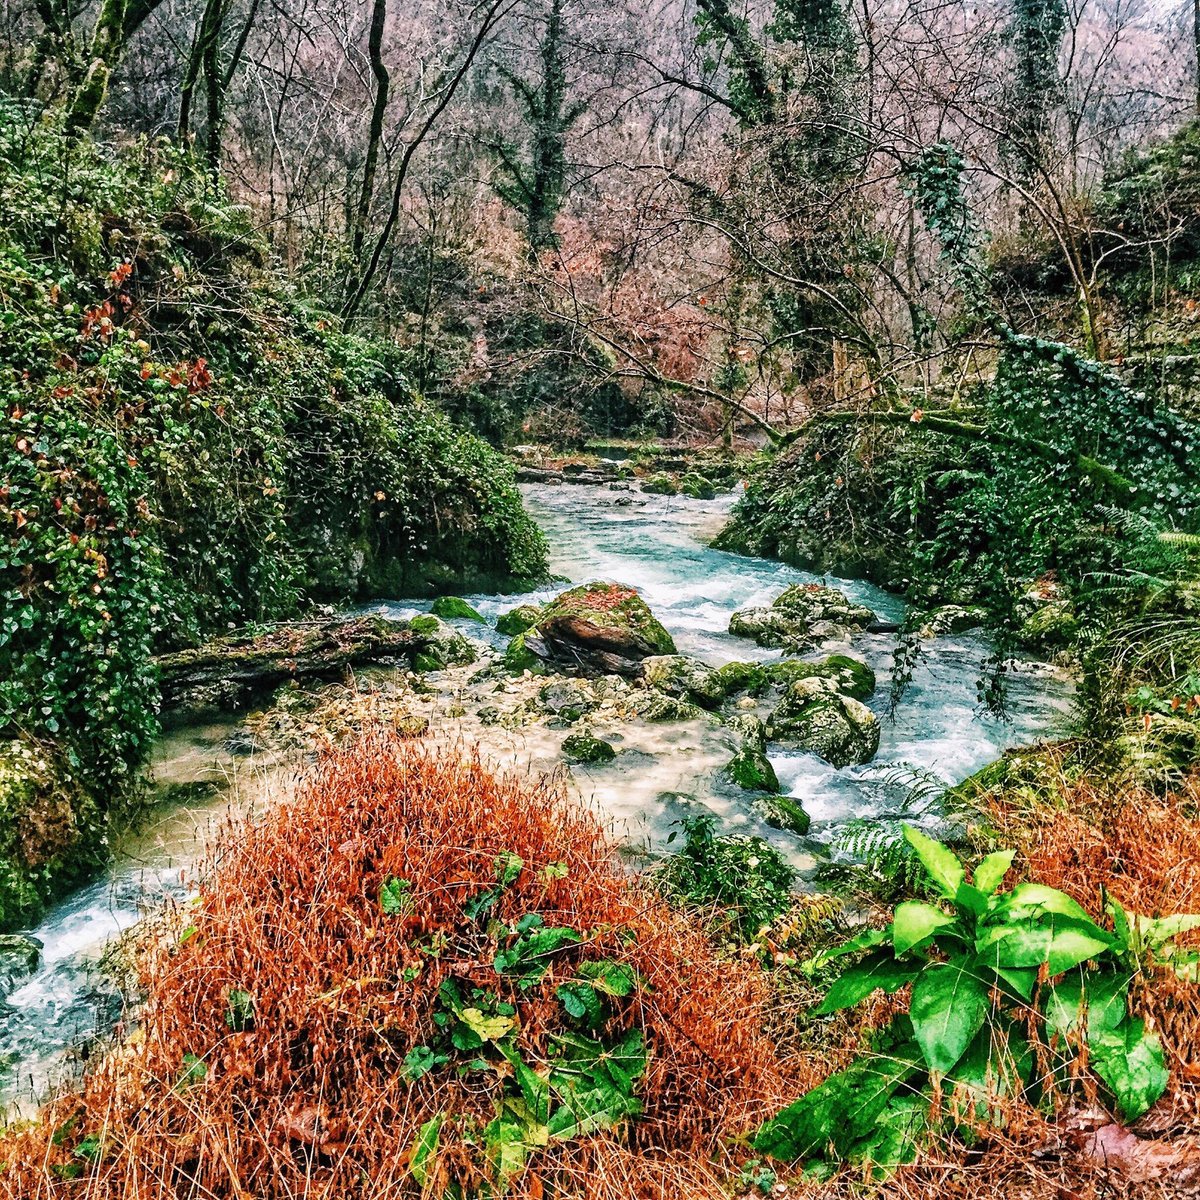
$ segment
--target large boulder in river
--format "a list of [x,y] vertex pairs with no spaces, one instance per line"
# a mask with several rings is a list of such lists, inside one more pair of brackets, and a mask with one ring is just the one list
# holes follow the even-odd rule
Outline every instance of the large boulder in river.
[[733,635],[753,638],[760,646],[802,651],[830,640],[844,640],[852,632],[873,623],[876,617],[870,608],[853,602],[840,591],[818,584],[800,584],[787,588],[770,606],[740,610],[732,615],[728,629]]
[[640,675],[644,659],[662,655],[673,655],[677,652],[673,640],[635,590],[625,585],[612,583],[593,583],[574,588],[563,593],[543,608],[534,627],[524,634],[524,647],[546,661],[560,667],[579,670],[586,674]]
[[837,768],[869,761],[878,752],[880,729],[876,717],[866,705],[840,692],[831,680],[819,677],[798,679],[789,689],[770,717],[767,726],[768,737],[772,740],[814,753]]

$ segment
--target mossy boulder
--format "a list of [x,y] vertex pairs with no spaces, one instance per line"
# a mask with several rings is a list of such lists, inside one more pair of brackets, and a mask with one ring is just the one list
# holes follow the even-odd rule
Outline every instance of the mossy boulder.
[[497,631],[509,637],[513,637],[526,632],[535,626],[541,611],[538,606],[528,604],[519,606],[497,617],[496,626]]
[[658,473],[642,481],[641,489],[644,493],[658,495],[677,495],[681,489],[678,480],[666,473]]
[[18,986],[21,982],[35,971],[40,963],[42,943],[35,938],[18,934],[0,935],[0,1002]]
[[808,833],[811,825],[811,819],[800,803],[792,797],[776,794],[755,798],[751,806],[755,814],[770,827],[803,836]]
[[695,472],[689,472],[681,478],[679,488],[680,492],[692,498],[706,500],[715,498],[716,490],[711,481],[700,474]]
[[788,588],[768,606],[735,611],[730,620],[729,631],[736,636],[751,638],[764,647],[778,647],[799,652],[831,640],[842,640],[855,630],[864,628],[876,619],[871,608],[853,602],[840,591],[818,584],[800,584]]
[[748,693],[755,696],[760,695],[769,688],[771,681],[764,663],[734,661],[723,665],[716,671],[717,683],[726,698],[741,693]]
[[716,709],[726,697],[724,682],[718,672],[701,661],[686,655],[673,654],[647,657],[642,663],[642,678],[647,685],[667,695],[691,701],[705,708]]
[[561,594],[542,609],[535,626],[525,634],[525,646],[546,661],[562,668],[577,670],[585,674],[617,674],[629,677],[641,675],[643,660],[655,656],[677,654],[673,639],[634,589],[622,584],[597,582],[577,587]]
[[562,752],[565,759],[572,763],[586,765],[598,765],[612,761],[616,755],[614,747],[609,743],[590,734],[582,733],[568,736],[562,744]]
[[586,680],[568,677],[558,677],[541,688],[538,699],[539,705],[546,713],[566,723],[573,723],[598,708],[598,699],[594,690]]
[[751,744],[744,744],[725,767],[723,773],[729,781],[746,790],[753,791],[775,793],[779,791],[779,783],[774,770],[764,751]]
[[985,610],[977,606],[947,604],[933,610],[927,614],[920,630],[921,637],[930,639],[966,631],[980,627],[984,623],[986,616]]
[[795,681],[769,718],[767,726],[769,739],[814,753],[837,768],[868,762],[878,751],[880,736],[879,722],[869,708],[856,699],[842,694],[829,679],[815,677]]
[[484,619],[480,613],[462,598],[455,596],[444,596],[436,598],[431,607],[431,614],[443,619],[464,619],[484,623]]
[[519,633],[511,639],[505,650],[503,658],[505,667],[510,671],[520,674],[528,671],[536,675],[543,675],[547,673],[546,665],[540,657],[526,646],[527,633]]
[[22,736],[0,740],[0,932],[29,924],[38,918],[47,903],[84,879],[104,862],[106,855],[106,819],[94,796],[74,777],[62,756],[47,744]]
[[1074,644],[1078,634],[1078,620],[1073,606],[1069,601],[1060,599],[1048,602],[1037,608],[1024,620],[1017,633],[1017,641],[1024,648],[1039,653],[1051,653],[1067,649]]

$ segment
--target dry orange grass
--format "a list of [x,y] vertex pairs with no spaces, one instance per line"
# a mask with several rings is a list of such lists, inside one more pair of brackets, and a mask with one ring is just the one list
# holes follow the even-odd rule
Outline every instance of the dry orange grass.
[[[437,754],[374,731],[321,757],[290,801],[259,820],[231,825],[217,845],[198,901],[169,935],[148,942],[141,970],[146,1001],[139,1032],[85,1080],[80,1094],[57,1101],[36,1126],[0,1140],[0,1191],[19,1200],[56,1196],[144,1200],[154,1197],[238,1198],[443,1196],[452,1184],[474,1193],[492,1177],[478,1138],[506,1084],[499,1070],[458,1074],[451,1063],[411,1083],[401,1068],[408,1050],[439,1038],[433,1019],[438,986],[450,977],[494,992],[518,1008],[520,1052],[532,1065],[545,1062],[564,1017],[554,992],[582,959],[620,959],[635,966],[647,986],[613,1003],[610,1029],[642,1029],[650,1060],[638,1090],[645,1113],[613,1130],[538,1150],[508,1190],[511,1197],[682,1198],[721,1195],[726,1136],[750,1129],[802,1090],[783,1076],[776,1050],[761,1032],[769,992],[757,968],[722,961],[695,927],[629,882],[594,816],[570,804],[553,782],[526,783],[493,774],[462,754]],[[524,992],[492,966],[502,935],[464,914],[464,904],[495,883],[495,859],[508,852],[525,860],[520,875],[488,914],[509,925],[531,912],[586,933],[581,945],[556,956],[542,981]],[[423,1121],[447,1113],[435,1170],[423,1192],[411,1173],[411,1150]],[[381,913],[380,887],[392,877],[409,880],[412,906],[400,916]],[[253,996],[254,1027],[237,1033],[225,1021],[233,989]],[[207,1074],[184,1085],[186,1053],[203,1061]],[[551,863],[566,864],[564,878],[542,872]],[[77,1151],[99,1146],[92,1162]],[[50,1136],[72,1117],[66,1136]]]

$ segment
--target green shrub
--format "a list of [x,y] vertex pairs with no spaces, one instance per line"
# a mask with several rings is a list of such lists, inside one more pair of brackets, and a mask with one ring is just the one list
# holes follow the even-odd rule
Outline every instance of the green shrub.
[[905,833],[937,896],[936,904],[914,899],[898,905],[886,929],[868,929],[838,949],[822,954],[813,966],[851,955],[855,959],[833,984],[817,1012],[825,1015],[857,1004],[880,989],[890,994],[912,985],[909,1013],[897,1016],[868,1054],[791,1105],[759,1130],[754,1148],[777,1159],[818,1158],[865,1160],[889,1167],[912,1160],[922,1138],[934,1128],[953,1127],[954,1105],[941,1117],[930,1103],[936,1094],[956,1093],[963,1109],[977,1117],[998,1119],[994,1101],[1015,1096],[1040,1104],[1074,1081],[1073,1061],[1082,1052],[1124,1121],[1134,1121],[1160,1098],[1169,1079],[1159,1038],[1129,1012],[1130,983],[1151,961],[1194,978],[1200,954],[1175,948],[1173,938],[1200,925],[1200,916],[1180,915],[1156,920],[1132,915],[1110,900],[1111,932],[1095,924],[1075,901],[1057,890],[1031,882],[1001,890],[1015,852],[992,853],[978,864],[969,884],[961,862],[944,846],[909,826]]

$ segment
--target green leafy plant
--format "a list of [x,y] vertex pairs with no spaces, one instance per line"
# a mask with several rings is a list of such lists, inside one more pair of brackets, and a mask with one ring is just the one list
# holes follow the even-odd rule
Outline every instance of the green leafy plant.
[[1109,899],[1113,931],[1102,928],[1067,894],[1030,881],[1003,890],[1015,851],[988,854],[976,867],[969,882],[963,864],[947,847],[909,826],[904,834],[922,865],[936,901],[908,900],[898,905],[887,928],[865,930],[820,960],[853,959],[828,991],[817,1013],[830,1014],[857,1004],[880,989],[889,994],[911,985],[910,1007],[879,1036],[870,1053],[801,1098],[763,1126],[755,1140],[755,1149],[784,1161],[807,1157],[868,1160],[886,1167],[910,1160],[931,1124],[931,1098],[952,1092],[963,1102],[958,1112],[988,1118],[997,1098],[1019,1096],[1037,1103],[1068,1082],[1068,1067],[1082,1048],[1121,1117],[1130,1121],[1146,1111],[1164,1091],[1168,1075],[1158,1037],[1128,1011],[1130,982],[1151,963],[1194,978],[1200,954],[1174,946],[1175,937],[1200,926],[1200,916],[1184,915],[1155,919],[1132,915]]
[[795,874],[775,849],[762,838],[747,836],[716,836],[714,819],[706,814],[684,820],[685,843],[681,851],[665,861],[654,877],[657,887],[671,902],[684,907],[719,911],[718,921],[738,940],[750,940],[790,907]]

